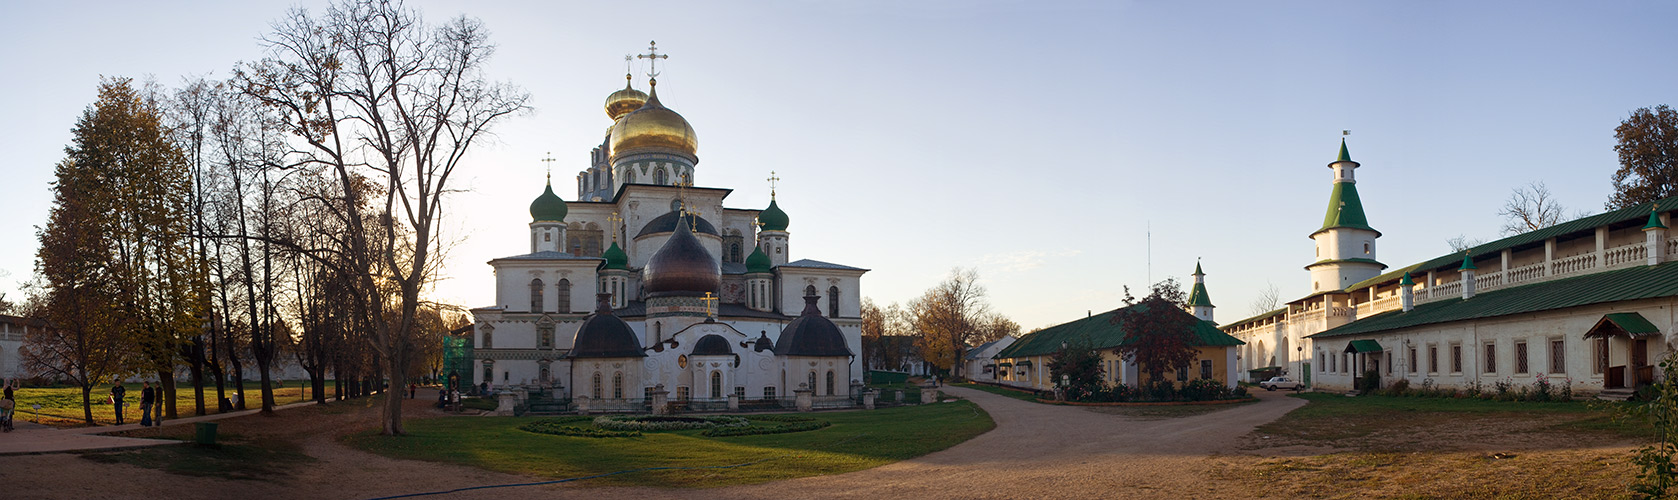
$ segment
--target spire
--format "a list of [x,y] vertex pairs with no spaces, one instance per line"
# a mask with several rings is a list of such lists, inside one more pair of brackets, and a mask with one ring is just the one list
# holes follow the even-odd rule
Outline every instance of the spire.
[[1192,276],[1203,276],[1206,274],[1202,270],[1201,265],[1199,259],[1197,259],[1196,268]]
[[1656,204],[1651,208],[1651,212],[1646,225],[1642,228],[1643,230],[1662,229],[1668,228],[1663,224],[1662,224],[1659,218],[1658,204]]
[[1407,270],[1402,276],[1398,284],[1405,286],[1413,286],[1414,282],[1410,273]]
[[1194,274],[1195,278],[1195,282],[1192,288],[1191,293],[1187,301],[1188,305],[1195,308],[1204,307],[1215,307],[1211,302],[1206,288],[1204,282],[1204,274],[1199,263],[1197,260],[1196,270]]
[[1336,161],[1339,162],[1349,162],[1353,160],[1350,157],[1348,148],[1345,139],[1343,138],[1338,157]]
[[1473,264],[1471,255],[1466,251],[1464,257],[1462,264],[1459,268],[1459,271],[1470,270],[1474,270],[1478,268]]

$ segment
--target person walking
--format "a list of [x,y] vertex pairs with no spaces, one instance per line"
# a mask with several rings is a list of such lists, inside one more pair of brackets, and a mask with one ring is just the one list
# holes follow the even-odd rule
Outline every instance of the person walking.
[[126,390],[119,379],[111,390],[110,394],[115,414],[116,425],[122,425],[124,422],[123,407]]
[[143,427],[149,427],[152,423],[152,407],[155,402],[155,394],[151,385],[148,380],[144,385],[141,395],[140,405],[142,409],[142,415],[140,423]]
[[410,383],[408,388],[410,393],[410,399],[415,399],[417,394],[417,384],[413,383]]

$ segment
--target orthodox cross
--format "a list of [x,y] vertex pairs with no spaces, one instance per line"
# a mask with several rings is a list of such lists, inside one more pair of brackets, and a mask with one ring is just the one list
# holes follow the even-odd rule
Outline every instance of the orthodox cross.
[[547,157],[540,161],[544,162],[547,170],[547,177],[550,184],[551,184],[551,163],[556,160],[551,157],[551,152],[547,152]]
[[655,80],[659,73],[656,69],[656,60],[669,58],[667,54],[658,54],[656,51],[656,41],[649,41],[649,53],[636,55],[637,59],[649,59],[649,70],[648,75],[650,79]]
[[619,216],[618,212],[613,211],[607,218],[611,227],[611,237],[613,242],[616,243],[616,230],[618,226],[623,220],[623,218]]
[[704,302],[706,307],[706,317],[713,317],[713,304],[721,299],[716,297],[710,292],[706,292],[705,297],[699,299]]
[[688,181],[686,175],[679,175],[674,184],[678,189],[678,194],[681,206],[680,209],[684,215],[692,215],[697,213],[689,210],[689,206],[687,201],[685,188],[691,185],[691,181]]
[[754,216],[754,220],[751,224],[760,231],[765,224],[761,222],[758,217]]
[[778,181],[782,179],[777,176],[775,171],[771,171],[771,176],[767,180],[771,185],[771,190],[772,200],[775,196],[775,191]]

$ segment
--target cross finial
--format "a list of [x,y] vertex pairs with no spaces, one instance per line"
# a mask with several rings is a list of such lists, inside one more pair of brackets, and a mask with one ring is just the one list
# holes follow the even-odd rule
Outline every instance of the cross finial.
[[611,227],[611,237],[613,242],[616,243],[616,230],[618,226],[623,220],[619,213],[614,211],[607,218],[608,222]]
[[705,297],[701,298],[700,300],[704,301],[706,308],[706,317],[713,317],[713,305],[721,298],[716,297],[710,292],[706,292]]
[[771,191],[772,201],[775,197],[775,192],[778,181],[782,179],[777,176],[775,171],[771,171],[771,176],[767,180],[771,185]]
[[649,59],[649,70],[647,74],[650,80],[650,84],[656,85],[656,77],[660,74],[656,69],[656,62],[660,59],[668,59],[668,54],[658,54],[656,51],[656,41],[649,41],[649,53],[636,55],[636,59]]
[[690,210],[686,195],[686,188],[691,186],[692,182],[688,178],[687,174],[679,174],[674,183],[678,189],[678,194],[681,206],[680,210],[685,215],[695,215],[698,213]]
[[540,161],[545,163],[547,174],[548,183],[551,185],[551,166],[555,159],[551,157],[551,152],[548,152],[546,157]]
[[1345,136],[1349,136],[1350,132],[1350,130],[1343,130],[1342,133],[1343,137]]

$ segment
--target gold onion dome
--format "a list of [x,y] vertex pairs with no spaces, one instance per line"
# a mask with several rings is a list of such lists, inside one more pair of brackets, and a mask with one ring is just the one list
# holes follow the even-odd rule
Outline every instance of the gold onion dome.
[[656,84],[642,107],[619,118],[611,130],[610,149],[614,157],[625,154],[648,152],[676,153],[696,158],[697,139],[694,129],[680,114],[663,106],[657,98]]
[[[642,107],[648,99],[648,95],[638,90],[633,89],[631,85],[626,83],[626,87],[609,95],[605,102],[605,109],[607,113],[614,121]],[[626,75],[627,80],[630,75]]]

